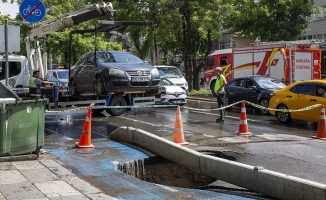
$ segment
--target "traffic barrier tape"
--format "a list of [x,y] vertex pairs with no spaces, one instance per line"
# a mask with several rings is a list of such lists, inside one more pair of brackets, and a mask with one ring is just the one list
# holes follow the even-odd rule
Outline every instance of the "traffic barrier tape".
[[[250,101],[245,101],[245,102],[254,107],[261,109],[276,111],[281,112],[300,112],[310,110],[321,106],[321,104],[317,104],[309,106],[299,109],[276,109],[268,108],[254,103],[248,102]],[[217,111],[219,110],[228,108],[241,103],[243,101],[239,101],[220,108],[206,109],[202,109],[194,108],[186,106],[183,106],[183,108],[186,108],[191,110],[202,111]]]
[[[91,107],[92,109],[96,109],[105,108],[103,109],[112,108],[156,108],[171,107],[175,107],[178,105],[153,105],[125,106],[95,106],[95,103],[93,103],[88,106],[75,108],[71,109],[64,110],[46,111],[49,112],[68,112],[82,110],[87,109]],[[317,104],[309,106],[299,109],[276,109],[268,108],[248,101],[244,101],[247,103],[252,106],[256,108],[269,110],[281,112],[300,112],[310,110],[321,106],[321,104]],[[243,101],[239,101],[220,108],[206,109],[194,108],[186,106],[182,106],[182,108],[185,108],[190,110],[203,111],[216,111],[234,106],[241,103]]]
[[93,103],[88,106],[81,107],[69,109],[64,110],[48,111],[46,112],[68,112],[82,110],[87,109],[91,107],[93,109],[98,109],[105,108],[103,109],[112,108],[152,108],[169,107],[175,107],[178,105],[148,105],[124,106],[95,106],[95,103]]

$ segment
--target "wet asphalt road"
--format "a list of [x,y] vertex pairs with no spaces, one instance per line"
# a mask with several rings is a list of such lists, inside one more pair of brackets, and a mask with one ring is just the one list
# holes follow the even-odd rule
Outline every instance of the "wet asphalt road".
[[[222,123],[216,123],[215,120],[218,116],[218,111],[210,110],[217,107],[216,102],[203,101],[199,100],[189,100],[185,108],[181,108],[182,117],[185,140],[190,143],[189,147],[201,152],[210,154],[251,165],[257,166],[261,166],[267,169],[326,184],[326,162],[326,142],[310,138],[316,134],[316,127],[306,122],[292,122],[288,125],[280,124],[274,116],[263,116],[258,113],[253,113],[253,109],[247,108],[247,115],[249,130],[254,135],[249,137],[239,136],[234,133],[239,129],[240,108],[234,107],[226,115],[226,121]],[[133,109],[127,112],[123,116],[112,117],[104,111],[99,114],[93,114],[92,119],[92,141],[106,141],[112,131],[121,126],[125,126],[139,128],[172,141],[175,122],[176,109],[172,107],[167,108],[145,108]],[[45,149],[69,149],[74,142],[78,141],[82,130],[86,114],[86,110],[69,112],[60,112],[58,115],[58,127],[55,127],[55,113],[46,113],[46,122]],[[66,155],[61,153],[60,156],[64,157]]]

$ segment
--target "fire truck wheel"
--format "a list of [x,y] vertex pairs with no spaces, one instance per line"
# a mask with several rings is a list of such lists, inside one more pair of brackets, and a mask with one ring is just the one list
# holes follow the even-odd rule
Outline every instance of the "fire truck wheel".
[[214,89],[215,85],[215,81],[216,80],[212,81],[210,86],[211,92],[214,97],[217,97],[217,95]]
[[[260,100],[259,105],[264,107],[269,108],[269,100],[265,98],[264,98]],[[269,115],[269,110],[267,109],[260,109],[260,113],[264,115]]]
[[72,79],[70,83],[69,89],[71,96],[79,96],[79,92],[77,90],[76,85],[74,80]]
[[[127,103],[124,97],[120,96],[114,96],[111,101],[109,105],[110,106],[127,106]],[[126,112],[126,108],[108,108],[107,107],[106,112],[109,114],[113,116],[119,116]]]
[[[289,112],[278,112],[280,111],[276,112],[276,116],[279,122],[284,123],[290,123],[292,120],[291,116]],[[277,106],[277,109],[288,109],[288,107],[286,105],[282,104],[281,104]]]

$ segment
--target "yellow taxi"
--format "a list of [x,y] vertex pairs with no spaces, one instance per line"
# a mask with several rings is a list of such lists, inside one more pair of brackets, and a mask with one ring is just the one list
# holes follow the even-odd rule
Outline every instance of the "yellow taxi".
[[[326,80],[305,80],[303,81],[298,81],[287,86],[280,90],[277,90],[271,93],[271,98],[269,102],[269,107],[273,109],[291,109],[295,110],[311,106],[318,104],[326,105],[326,94],[322,94],[326,91]],[[279,122],[285,123],[289,123],[293,120],[301,120],[311,122],[319,122],[320,114],[320,107],[315,107],[315,108],[302,111],[298,112],[283,112],[270,110],[270,114],[275,115]]]

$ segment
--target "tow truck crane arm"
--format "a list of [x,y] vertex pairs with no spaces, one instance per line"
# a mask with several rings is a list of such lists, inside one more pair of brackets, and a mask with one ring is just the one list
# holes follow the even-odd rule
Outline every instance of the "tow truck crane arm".
[[[108,15],[110,18],[110,20],[113,20],[113,16],[115,11],[113,8],[112,3],[106,3],[102,2],[97,4],[93,4],[83,9],[78,10],[67,14],[64,14],[48,20],[46,20],[38,24],[37,23],[37,27],[31,30],[31,34],[25,38],[26,47],[27,51],[27,57],[29,62],[29,66],[30,74],[31,76],[33,71],[39,69],[41,77],[45,77],[47,69],[47,54],[45,48],[44,50],[43,59],[42,59],[40,47],[40,40],[46,37],[46,35],[55,32],[77,25],[83,22],[88,21],[95,18]],[[31,43],[34,42],[33,49]]]

